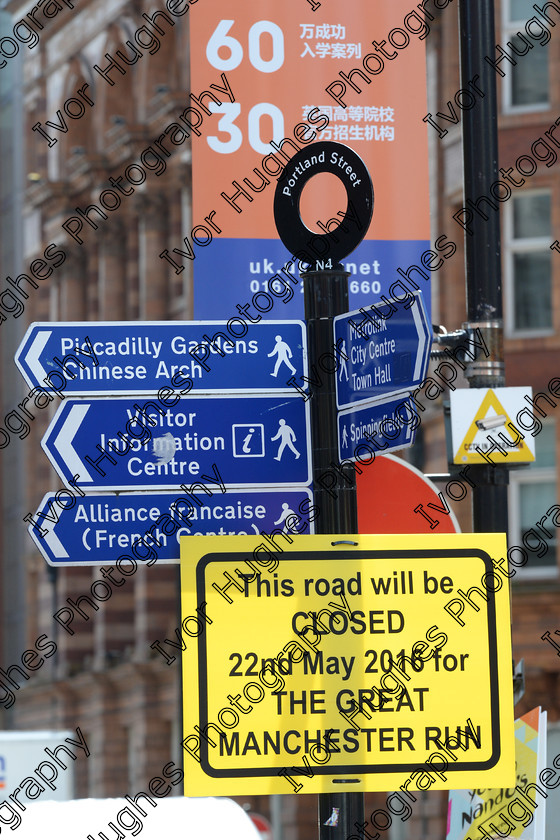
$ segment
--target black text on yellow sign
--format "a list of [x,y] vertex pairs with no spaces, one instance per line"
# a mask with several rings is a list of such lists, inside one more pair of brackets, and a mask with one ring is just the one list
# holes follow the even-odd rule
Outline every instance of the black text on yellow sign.
[[509,587],[502,560],[507,554],[504,534],[306,536],[276,535],[265,542],[256,537],[189,537],[181,539],[182,613],[192,638],[183,654],[185,791],[189,796],[326,792],[336,790],[409,791],[508,786],[515,778]]

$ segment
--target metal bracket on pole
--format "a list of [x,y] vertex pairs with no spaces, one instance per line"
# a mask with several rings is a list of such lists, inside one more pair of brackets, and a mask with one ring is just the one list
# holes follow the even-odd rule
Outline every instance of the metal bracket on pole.
[[488,387],[488,377],[498,380],[503,378],[505,374],[505,368],[503,358],[503,322],[497,319],[488,321],[468,322],[463,324],[461,329],[449,333],[443,325],[434,325],[433,343],[437,348],[432,350],[430,355],[432,359],[440,359],[448,356],[447,350],[456,352],[459,347],[462,352],[457,355],[458,360],[466,365],[465,378],[469,380],[484,377],[484,384],[480,387]]
[[[433,343],[430,355],[430,359],[439,359],[447,357],[446,349],[453,350],[460,346],[464,346],[468,339],[468,335],[466,330],[457,330],[451,333],[442,325],[432,325],[433,331]],[[435,345],[440,345],[436,349]]]
[[[465,362],[466,366],[465,376],[471,383],[480,379],[482,387],[499,387],[505,385],[505,369],[503,343],[503,320],[492,320],[490,321],[470,322],[463,324],[467,334],[467,346],[470,353],[474,355],[474,360],[467,358]],[[478,386],[471,384],[471,388]]]

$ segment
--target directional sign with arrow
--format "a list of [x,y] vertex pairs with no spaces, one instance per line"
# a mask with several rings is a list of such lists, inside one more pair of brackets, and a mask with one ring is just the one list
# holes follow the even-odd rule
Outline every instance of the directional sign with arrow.
[[420,293],[416,292],[413,300],[399,301],[390,298],[384,303],[338,316],[334,319],[334,339],[342,361],[336,374],[337,408],[345,408],[356,404],[383,400],[416,387],[424,380],[428,366],[432,331],[425,312]]
[[[225,494],[212,487],[211,496],[204,493],[186,494],[182,491],[171,493],[150,493],[92,494],[80,499],[71,507],[61,507],[54,492],[45,495],[28,529],[37,546],[49,564],[64,566],[114,564],[120,555],[127,552],[139,539],[151,537],[156,548],[158,563],[179,562],[179,537],[187,535],[257,535],[274,531],[287,534],[308,533],[311,519],[311,491],[307,489],[274,491],[229,491]],[[173,534],[154,527],[154,523],[167,512],[181,525]]]
[[286,383],[290,376],[307,374],[306,333],[302,321],[263,321],[243,328],[243,318],[229,321],[35,323],[30,326],[16,354],[15,361],[29,386],[52,390],[52,383],[44,380],[54,371],[61,374],[66,370],[64,393],[74,395],[155,394],[163,387],[188,388],[185,378],[192,379],[191,392],[212,392],[229,393],[253,391],[274,392],[291,390]]
[[411,399],[402,396],[387,402],[358,406],[338,414],[338,434],[340,459],[358,460],[363,459],[366,463],[368,459],[368,450],[388,452],[399,450],[410,446],[414,443],[416,427],[421,423]]
[[93,401],[68,399],[61,404],[42,441],[42,445],[55,469],[67,484],[92,490],[167,489],[199,481],[204,474],[212,474],[215,465],[225,486],[246,488],[303,486],[310,482],[310,444],[308,404],[297,395],[257,396],[242,397],[238,395],[195,397],[188,395],[165,409],[156,399],[145,402],[128,397],[99,399]]

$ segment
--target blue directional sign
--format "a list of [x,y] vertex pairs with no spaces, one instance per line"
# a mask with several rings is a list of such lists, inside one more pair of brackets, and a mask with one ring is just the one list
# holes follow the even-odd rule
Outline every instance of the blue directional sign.
[[338,439],[340,460],[361,460],[366,464],[371,456],[371,450],[385,454],[411,446],[414,442],[416,429],[421,422],[411,397],[402,396],[383,403],[371,403],[338,413]]
[[213,393],[259,392],[290,392],[289,377],[307,375],[306,331],[303,321],[263,321],[253,324],[240,317],[227,321],[34,323],[30,326],[16,354],[15,361],[30,387],[40,387],[46,390],[62,390],[69,395],[153,394],[166,387],[185,393]]
[[299,394],[271,396],[192,396],[163,400],[120,397],[91,400],[67,399],[61,404],[42,441],[42,445],[55,469],[67,485],[95,490],[166,489],[194,484],[214,475],[214,483],[232,488],[279,487],[309,484],[311,466],[308,404]]
[[253,535],[279,539],[283,534],[310,533],[310,523],[313,519],[311,491],[307,489],[249,492],[236,490],[223,493],[214,486],[210,496],[202,492],[187,494],[183,491],[172,493],[150,493],[94,494],[78,499],[71,508],[65,505],[68,501],[66,496],[58,501],[55,492],[45,495],[28,529],[37,546],[49,564],[64,566],[114,564],[121,555],[135,556],[136,547],[142,558],[146,557],[146,546],[152,547],[159,563],[179,562],[179,537],[186,535]]
[[334,319],[334,339],[340,361],[336,375],[337,408],[342,408],[374,401],[380,401],[397,394],[412,390],[424,380],[428,366],[432,335],[432,329],[426,316],[420,293],[417,292],[401,302],[389,299],[384,303],[344,314]]

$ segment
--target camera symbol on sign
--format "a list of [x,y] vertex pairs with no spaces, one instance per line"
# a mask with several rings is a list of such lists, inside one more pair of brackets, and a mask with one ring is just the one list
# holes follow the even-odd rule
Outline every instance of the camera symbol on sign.
[[506,424],[507,419],[506,415],[499,415],[492,417],[487,417],[481,420],[475,420],[476,425],[479,430],[488,431]]
[[233,456],[237,458],[250,457],[265,457],[265,447],[264,424],[232,424],[233,444]]

